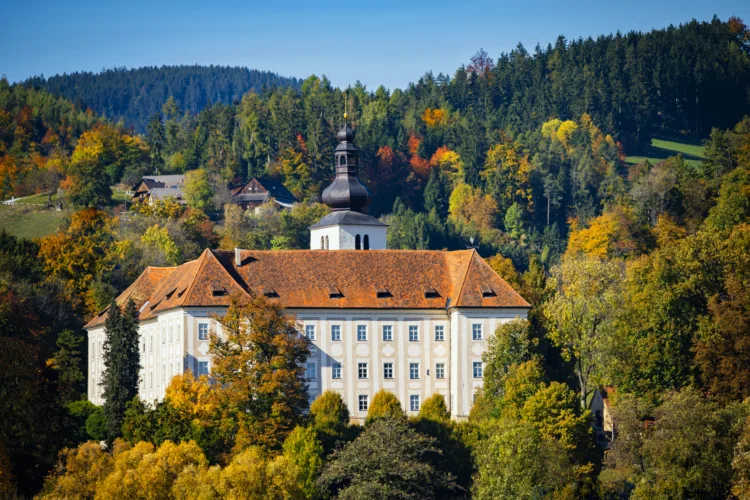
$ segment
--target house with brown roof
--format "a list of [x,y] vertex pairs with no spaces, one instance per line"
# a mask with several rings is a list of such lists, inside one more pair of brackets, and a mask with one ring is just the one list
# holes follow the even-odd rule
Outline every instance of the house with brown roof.
[[182,189],[184,184],[185,175],[156,175],[154,176],[143,176],[141,180],[132,189],[133,194],[132,199],[133,202],[137,201],[141,202],[148,201],[150,202],[156,199],[174,198],[182,203],[183,197]]
[[[335,152],[336,177],[323,194],[323,200],[333,211],[311,227],[311,249],[290,251],[205,250],[198,259],[173,268],[150,267],[116,299],[120,305],[132,297],[140,311],[141,369],[139,395],[146,401],[161,400],[172,377],[187,371],[210,375],[209,331],[221,332],[221,325],[212,318],[225,314],[232,295],[262,294],[295,316],[301,331],[315,346],[305,365],[310,401],[326,389],[340,392],[354,419],[364,419],[373,395],[382,388],[394,392],[409,415],[416,415],[424,399],[437,392],[444,396],[454,418],[466,418],[483,381],[484,367],[482,359],[489,338],[499,324],[527,315],[530,305],[482,260],[477,251],[387,250],[386,225],[366,213],[372,195],[357,177],[357,152],[352,131],[346,124],[337,136],[340,142]],[[101,405],[105,310],[86,324],[90,351],[88,398]]]
[[245,209],[254,209],[259,207],[264,204],[271,202],[280,208],[291,208],[291,206],[299,201],[280,181],[272,179],[252,177],[246,184],[231,189],[232,203],[236,204]]

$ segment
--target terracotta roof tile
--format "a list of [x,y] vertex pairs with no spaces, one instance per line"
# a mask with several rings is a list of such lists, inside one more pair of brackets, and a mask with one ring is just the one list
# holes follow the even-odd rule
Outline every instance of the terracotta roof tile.
[[[148,299],[150,306],[141,312],[141,319],[148,319],[161,311],[177,307],[228,306],[231,294],[240,293],[268,294],[286,308],[307,308],[442,309],[449,307],[505,307],[528,308],[529,304],[487,265],[474,250],[446,251],[379,250],[361,251],[322,251],[318,250],[274,251],[241,250],[241,266],[235,266],[235,252],[205,250],[199,258],[175,268],[149,268],[118,299],[118,303],[125,302],[130,295],[138,296],[137,304],[140,308]],[[86,327],[96,326],[104,322],[106,314],[94,318]],[[482,287],[491,288],[495,295],[487,296],[482,293]]]

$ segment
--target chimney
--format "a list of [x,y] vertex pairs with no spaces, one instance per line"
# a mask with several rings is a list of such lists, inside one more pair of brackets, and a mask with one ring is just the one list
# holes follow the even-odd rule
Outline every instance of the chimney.
[[236,247],[235,250],[235,265],[238,267],[240,267],[242,263],[241,253],[241,249]]

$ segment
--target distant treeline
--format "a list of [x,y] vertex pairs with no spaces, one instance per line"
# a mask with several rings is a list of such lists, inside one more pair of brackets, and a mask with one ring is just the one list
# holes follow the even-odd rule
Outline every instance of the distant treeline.
[[299,89],[302,80],[283,77],[273,72],[256,70],[240,67],[182,65],[178,66],[144,67],[135,69],[115,68],[96,73],[86,72],[58,75],[49,78],[39,77],[30,78],[23,83],[66,97],[83,109],[87,107],[113,121],[124,120],[126,125],[134,127],[137,132],[144,132],[149,118],[160,111],[167,99],[172,96],[181,108],[196,113],[212,103],[228,104],[240,99],[246,92],[275,86]]
[[[531,53],[521,45],[495,59],[485,54],[467,67],[460,67],[453,76],[427,74],[405,91],[404,108],[420,104],[458,111],[481,129],[531,130],[553,117],[575,120],[585,113],[632,152],[646,146],[653,133],[684,134],[706,137],[712,127],[729,128],[750,112],[748,89],[750,85],[750,42],[745,25],[736,17],[723,22],[715,17],[711,22],[692,22],[644,33],[635,32],[568,41],[562,36],[545,48],[538,46]],[[25,83],[59,94],[112,120],[123,119],[138,132],[144,132],[149,118],[160,111],[169,96],[174,97],[178,107],[195,114],[211,103],[231,104],[252,88],[257,91],[275,86],[300,89],[302,81],[262,71],[216,66],[165,66],[130,70],[114,69],[97,74],[87,73],[28,79]]]

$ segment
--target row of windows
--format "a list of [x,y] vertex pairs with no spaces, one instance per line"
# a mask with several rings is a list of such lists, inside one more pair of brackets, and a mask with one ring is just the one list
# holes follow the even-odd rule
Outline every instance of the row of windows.
[[[358,396],[358,409],[360,412],[364,412],[368,411],[369,405],[369,396],[362,394]],[[410,395],[409,406],[409,411],[416,412],[420,410],[420,395]]]
[[[305,377],[309,380],[317,380],[317,363],[313,362],[306,363]],[[369,370],[367,362],[360,362],[357,366],[357,373],[358,379],[365,379],[369,378]],[[394,367],[392,362],[385,362],[383,365],[383,379],[394,379]],[[409,378],[415,380],[420,378],[420,363],[409,363]],[[473,362],[473,378],[483,378],[483,362]],[[342,367],[341,363],[335,362],[332,366],[332,379],[342,379]],[[445,378],[445,363],[437,363],[435,366],[435,377],[440,380]]]
[[[209,341],[209,323],[198,323],[198,341]],[[368,341],[368,325],[357,325],[357,341]],[[382,325],[382,341],[393,341],[393,325]],[[409,325],[408,330],[408,335],[409,341],[414,342],[419,341],[419,325]],[[482,324],[472,324],[472,340],[483,340],[483,334]],[[445,329],[444,325],[436,325],[434,328],[434,335],[435,341],[445,341]],[[331,341],[341,341],[341,325],[331,325]],[[316,340],[316,325],[305,325],[305,335],[312,341]],[[154,340],[152,335],[148,344],[149,352],[153,351]],[[145,338],[141,344],[141,351],[146,353],[146,341]],[[169,327],[169,341],[173,342],[173,328]],[[162,329],[162,343],[166,342],[166,329]],[[96,349],[92,349],[91,357],[96,357]],[[177,340],[180,341],[179,330],[178,326],[177,333]],[[101,341],[98,349],[101,351]]]
[[[357,325],[357,341],[368,341],[368,325]],[[382,341],[393,341],[393,325],[382,325]],[[409,341],[414,342],[419,341],[419,325],[409,325],[408,330],[408,335]],[[482,324],[472,324],[472,340],[483,340],[483,331]],[[445,341],[445,329],[444,325],[435,325],[434,332],[435,341]],[[341,325],[331,325],[331,341],[341,341]],[[305,325],[305,334],[310,341],[316,340],[316,325]]]

